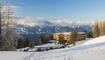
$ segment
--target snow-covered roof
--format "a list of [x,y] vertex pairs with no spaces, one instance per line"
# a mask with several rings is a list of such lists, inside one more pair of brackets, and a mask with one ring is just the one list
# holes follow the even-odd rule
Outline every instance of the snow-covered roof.
[[[62,34],[70,35],[72,33],[70,32],[65,32],[63,33]],[[61,34],[59,33],[53,33],[56,34]]]
[[50,40],[50,42],[56,42],[56,40]]
[[[72,33],[70,32],[66,32],[62,33],[62,34],[66,35],[70,35]],[[78,32],[78,34],[85,34],[85,32]],[[55,34],[59,34],[61,33],[53,33]]]
[[46,43],[48,44],[44,44],[39,46],[34,46],[37,47],[49,47],[47,46],[51,47],[58,46],[63,46],[61,44],[51,43]]

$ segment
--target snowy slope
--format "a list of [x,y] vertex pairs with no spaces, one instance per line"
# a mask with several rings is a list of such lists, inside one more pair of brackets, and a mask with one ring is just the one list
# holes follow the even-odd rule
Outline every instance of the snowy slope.
[[88,45],[101,43],[105,43],[105,36],[101,36],[101,37],[96,38],[86,42],[87,43],[81,44],[84,45]]
[[[40,55],[40,57],[36,56],[38,55],[31,57],[35,60],[105,60],[105,56],[104,58],[105,52],[105,38],[104,40],[105,36],[103,36],[101,37],[90,40],[83,44],[76,46],[72,48],[68,48],[55,50],[48,52],[43,53],[39,53]],[[35,57],[37,58],[34,58]]]
[[[20,52],[0,52],[0,60],[8,60],[6,59],[11,60],[105,60],[105,56],[104,58],[105,54],[105,36],[102,36],[100,37],[88,40],[84,43],[71,48],[67,48],[54,50],[42,52],[26,52],[28,53]],[[5,58],[6,57],[8,58]]]
[[0,60],[25,60],[25,57],[29,56],[29,55],[33,53],[30,52],[26,52],[28,53],[22,52],[11,52],[13,51],[6,52],[2,51],[4,52],[0,52]]

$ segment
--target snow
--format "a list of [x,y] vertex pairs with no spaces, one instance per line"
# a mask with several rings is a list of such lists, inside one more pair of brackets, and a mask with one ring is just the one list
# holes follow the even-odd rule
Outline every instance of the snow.
[[30,55],[31,53],[30,52],[24,53],[26,52],[14,52],[10,51],[12,52],[8,51],[10,52],[0,52],[0,60],[24,60],[25,57]]
[[52,47],[57,46],[61,46],[61,44],[53,43],[47,43],[49,44],[45,44],[38,46],[34,46],[37,47]]
[[[104,58],[105,54],[105,36],[103,36],[96,38],[92,39],[88,39],[81,42],[82,41],[78,41],[78,44],[75,44],[77,45],[71,48],[57,49],[48,51],[40,52],[11,52],[13,51],[9,52],[0,52],[0,60],[105,60],[105,56]],[[52,43],[53,44],[46,44],[41,46],[49,46],[47,45],[51,46],[56,45]]]
[[[70,35],[72,33],[70,32],[65,32],[61,34]],[[85,34],[85,32],[78,32],[78,34]],[[53,33],[55,34],[59,34],[61,33]]]
[[101,36],[101,37],[96,38],[86,42],[87,43],[82,44],[85,45],[96,44],[100,43],[104,43],[105,41],[105,36]]

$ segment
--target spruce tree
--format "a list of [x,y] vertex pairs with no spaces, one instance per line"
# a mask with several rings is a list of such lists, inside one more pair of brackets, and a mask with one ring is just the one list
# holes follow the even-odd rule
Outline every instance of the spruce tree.
[[25,46],[28,47],[29,45],[30,38],[26,38],[26,41]]
[[78,40],[77,39],[78,34],[76,28],[72,28],[72,31],[70,37],[70,44],[71,42],[74,46],[76,44],[74,43]]
[[58,41],[59,43],[64,45],[65,44],[64,35],[62,34],[59,35],[59,40]]
[[49,43],[50,41],[50,37],[48,35],[44,38],[46,39],[46,43]]
[[17,48],[19,49],[20,48],[24,48],[24,42],[25,42],[23,38],[19,38],[18,41]]
[[32,50],[33,49],[35,44],[33,40],[30,39],[29,42],[29,46]]
[[42,45],[42,42],[40,38],[38,40],[38,45]]
[[40,36],[42,43],[43,44],[47,43],[46,42],[45,34],[43,32]]

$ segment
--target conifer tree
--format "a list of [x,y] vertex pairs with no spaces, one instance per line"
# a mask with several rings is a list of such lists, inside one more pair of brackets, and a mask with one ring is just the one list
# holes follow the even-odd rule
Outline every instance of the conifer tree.
[[94,25],[92,29],[92,33],[94,38],[99,37],[100,33],[99,30],[98,23]]
[[46,39],[46,43],[49,43],[50,41],[50,37],[48,35],[44,38]]
[[24,39],[23,38],[19,38],[18,41],[17,48],[19,49],[20,48],[24,48]]
[[72,31],[70,37],[70,44],[71,42],[74,46],[76,44],[74,43],[78,40],[77,39],[78,34],[76,28],[72,28]]
[[32,50],[33,49],[35,44],[33,40],[30,39],[29,42],[29,46]]
[[29,47],[29,44],[30,38],[26,38],[26,41],[25,46],[28,47]]
[[62,34],[59,35],[59,40],[58,41],[59,43],[64,45],[65,44],[64,35]]
[[39,37],[38,41],[38,45],[41,45],[42,43],[41,39]]
[[42,43],[43,44],[47,43],[46,42],[45,34],[43,32],[40,36]]

